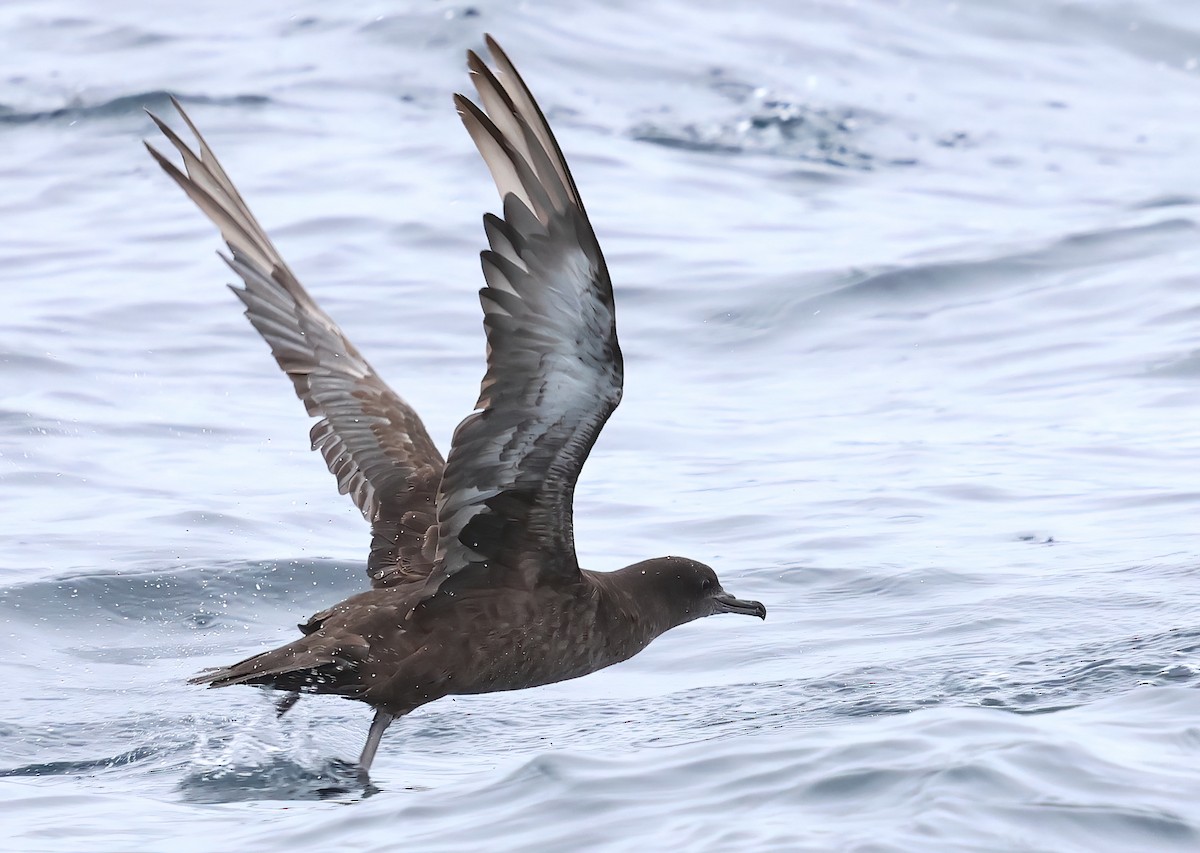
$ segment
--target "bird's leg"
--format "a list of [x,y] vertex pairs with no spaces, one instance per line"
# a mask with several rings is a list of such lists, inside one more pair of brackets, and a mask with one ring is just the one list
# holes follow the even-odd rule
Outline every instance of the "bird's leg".
[[285,693],[285,696],[277,702],[276,707],[277,718],[282,717],[289,710],[293,707],[300,697],[300,693],[295,691]]
[[360,756],[358,773],[361,780],[366,781],[370,767],[372,763],[384,732],[396,717],[392,714],[382,709],[377,709],[368,734],[367,740]]

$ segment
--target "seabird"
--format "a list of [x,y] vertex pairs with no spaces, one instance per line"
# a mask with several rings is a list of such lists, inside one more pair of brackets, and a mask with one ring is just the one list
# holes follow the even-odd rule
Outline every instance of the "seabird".
[[616,332],[612,286],[603,256],[567,164],[540,108],[504,51],[487,36],[494,71],[473,51],[466,56],[479,104],[455,94],[457,111],[488,167],[502,199],[503,216],[484,215],[488,248],[480,253],[486,286],[481,290],[488,363],[476,408],[456,429],[445,462],[415,411],[388,387],[292,273],[181,106],[173,103],[197,142],[196,152],[159,118],[150,116],[183,158],[183,171],[147,143],[151,155],[218,228],[231,254],[222,256],[244,284],[233,290],[316,423],[309,436],[331,471],[371,525],[372,538],[367,566],[372,588],[321,611],[299,626],[302,636],[289,644],[197,675],[189,683],[220,687],[245,683],[284,691],[281,714],[303,693],[335,694],[369,704],[376,711],[358,765],[364,779],[385,731],[394,720],[444,696],[528,688],[575,678],[626,660],[669,629],[718,612],[766,617],[765,605],[727,594],[711,567],[689,559],[665,556],[599,574],[579,567],[573,541],[573,493],[582,467],[602,427],[622,398],[623,363]]

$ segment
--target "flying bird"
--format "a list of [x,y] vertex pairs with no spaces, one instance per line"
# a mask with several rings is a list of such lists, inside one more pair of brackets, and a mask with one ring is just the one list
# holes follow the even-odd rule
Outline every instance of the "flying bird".
[[311,443],[372,527],[367,569],[372,588],[322,610],[300,625],[301,637],[281,647],[196,675],[190,682],[216,688],[245,683],[282,691],[281,715],[304,693],[332,694],[367,703],[376,712],[357,766],[365,779],[385,731],[394,720],[444,696],[528,688],[574,678],[626,660],[671,628],[720,612],[766,617],[765,605],[727,594],[710,566],[681,557],[656,557],[610,573],[580,569],[573,541],[573,495],[578,477],[599,432],[622,398],[623,363],[616,333],[612,284],[601,250],[562,152],[532,94],[503,50],[487,36],[494,71],[473,51],[466,58],[479,102],[455,94],[453,103],[498,186],[503,216],[483,216],[488,248],[480,253],[486,286],[480,290],[487,344],[487,366],[476,408],[456,429],[445,461],[415,411],[387,385],[294,276],[183,108],[173,103],[196,140],[194,150],[157,116],[150,116],[184,161],[182,170],[147,143],[150,154],[219,229],[230,253],[223,256],[243,285],[231,287],[315,422]]

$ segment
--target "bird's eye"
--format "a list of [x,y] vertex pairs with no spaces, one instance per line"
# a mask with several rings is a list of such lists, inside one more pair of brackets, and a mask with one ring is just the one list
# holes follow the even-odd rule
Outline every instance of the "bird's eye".
[[713,587],[713,583],[711,579],[705,579],[702,584],[702,590],[706,592],[710,591]]

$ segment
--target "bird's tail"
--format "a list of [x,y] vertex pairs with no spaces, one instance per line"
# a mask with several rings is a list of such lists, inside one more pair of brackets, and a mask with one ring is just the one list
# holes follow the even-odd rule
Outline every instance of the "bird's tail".
[[259,685],[281,690],[354,696],[362,692],[363,686],[358,670],[368,651],[367,643],[333,642],[328,638],[312,634],[281,647],[255,655],[232,665],[205,670],[190,679],[188,683],[216,687],[224,687],[238,684]]

